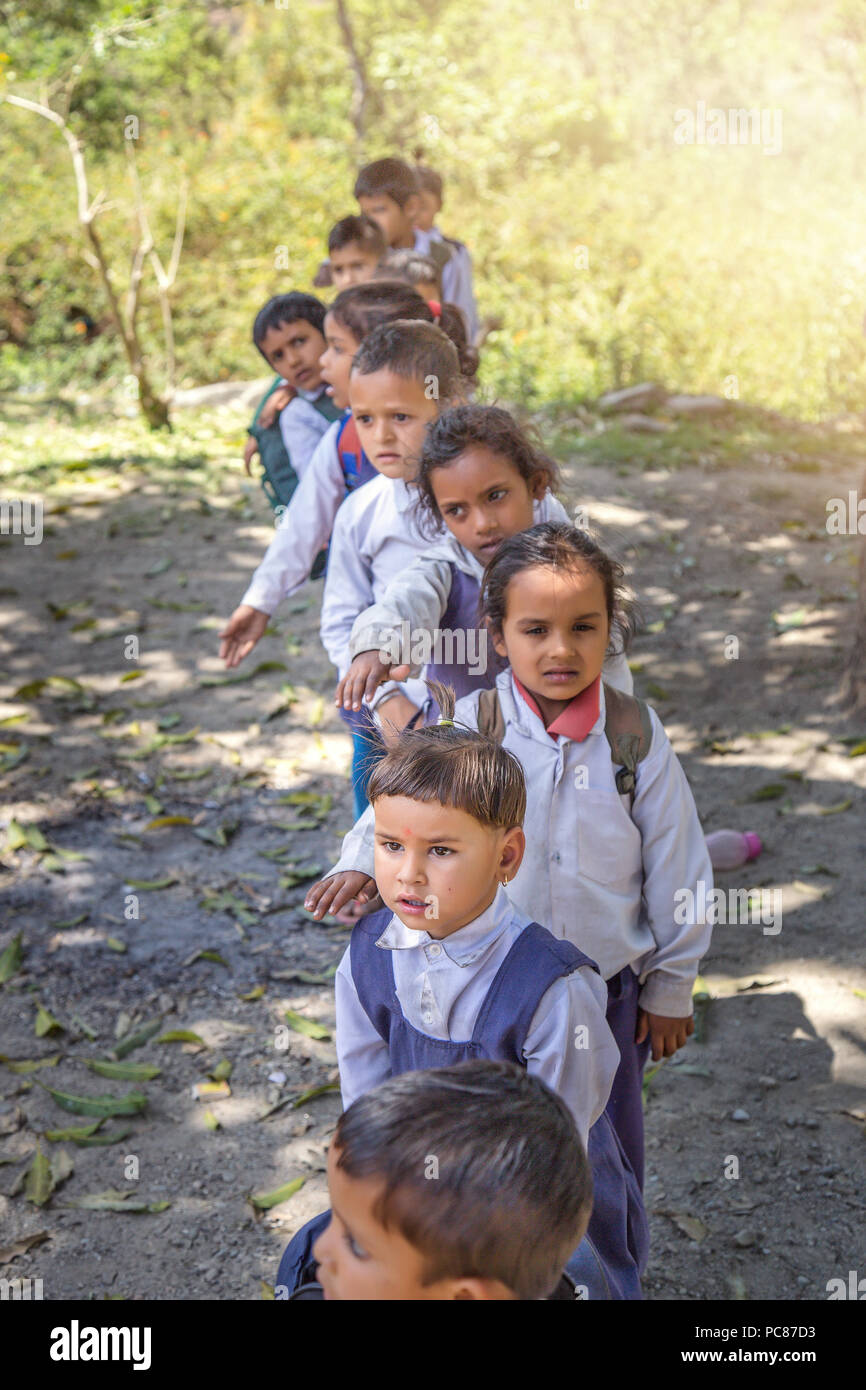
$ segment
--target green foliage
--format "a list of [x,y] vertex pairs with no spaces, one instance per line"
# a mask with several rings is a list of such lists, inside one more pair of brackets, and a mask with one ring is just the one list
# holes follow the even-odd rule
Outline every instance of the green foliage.
[[[866,304],[865,195],[860,174],[866,154],[866,31],[857,5],[841,0],[816,14],[804,0],[761,0],[746,11],[739,0],[649,0],[639,7],[556,0],[482,0],[470,7],[453,0],[346,0],[369,89],[363,147],[350,124],[352,76],[332,0],[296,0],[286,9],[258,0],[213,7],[204,0],[45,2],[9,20],[7,89],[30,96],[46,88],[86,143],[91,194],[103,188],[114,205],[99,221],[120,291],[125,287],[135,233],[124,121],[137,117],[136,157],[157,246],[167,260],[181,177],[192,184],[185,245],[173,301],[181,385],[259,372],[248,334],[253,315],[270,293],[308,285],[324,253],[328,226],[355,207],[350,191],[358,162],[394,151],[411,160],[418,147],[446,179],[442,228],[463,238],[473,251],[480,311],[503,319],[482,353],[484,392],[525,403],[572,402],[650,376],[680,389],[722,392],[733,377],[740,397],[803,417],[861,408],[866,380],[861,322]],[[71,167],[61,133],[34,115],[4,107],[0,171],[12,211],[0,233],[7,288],[0,296],[3,385],[78,389],[120,385],[126,370],[77,224]],[[781,110],[783,149],[675,143],[676,112],[709,106]],[[163,337],[154,293],[144,293],[139,326],[158,381]],[[69,317],[70,305],[83,306],[101,332],[85,342]]]

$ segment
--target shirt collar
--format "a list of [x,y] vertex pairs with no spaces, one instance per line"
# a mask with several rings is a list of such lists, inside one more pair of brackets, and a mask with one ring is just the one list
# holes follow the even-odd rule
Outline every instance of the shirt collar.
[[547,733],[553,737],[566,737],[579,742],[584,741],[598,722],[600,716],[601,676],[597,677],[592,683],[570,701],[563,711],[548,726],[535,699],[530,692],[525,689],[512,670],[513,681],[523,700],[545,725]]
[[297,388],[297,394],[309,402],[313,402],[318,399],[323,394],[326,389],[326,385],[323,381],[319,387],[312,391],[301,388]]
[[471,965],[493,945],[517,914],[504,888],[500,886],[490,906],[474,920],[444,939],[430,937],[428,932],[407,927],[395,914],[375,944],[383,949],[395,950],[425,947],[434,942],[439,945],[452,962],[463,967]]

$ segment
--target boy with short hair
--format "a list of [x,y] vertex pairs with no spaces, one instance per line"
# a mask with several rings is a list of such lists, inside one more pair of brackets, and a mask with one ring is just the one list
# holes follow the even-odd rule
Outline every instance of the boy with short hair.
[[393,1078],[356,1100],[340,1117],[327,1159],[332,1218],[306,1256],[313,1231],[294,1241],[285,1254],[276,1286],[281,1291],[299,1285],[294,1299],[435,1301],[575,1298],[574,1285],[562,1271],[585,1233],[593,1201],[589,1163],[566,1103],[538,1079],[515,1065],[478,1059],[430,1071],[410,1072]]
[[474,341],[479,328],[472,284],[471,262],[457,253],[458,243],[451,243],[440,235],[421,230],[417,223],[420,207],[419,185],[415,170],[404,161],[394,158],[385,158],[364,166],[357,176],[354,193],[362,210],[380,224],[390,247],[395,249],[412,248],[433,258],[441,279],[443,299],[458,306],[465,315],[470,343]]
[[254,344],[277,377],[259,405],[249,430],[250,438],[243,457],[249,474],[252,456],[259,451],[263,468],[262,487],[274,508],[287,505],[323,434],[340,413],[327,396],[318,361],[326,347],[323,331],[325,306],[312,295],[295,292],[271,298],[256,315],[252,335]]
[[373,278],[377,267],[387,251],[387,245],[383,231],[377,222],[365,214],[343,217],[331,229],[328,239],[329,262],[332,282],[338,292],[352,285],[365,282]]

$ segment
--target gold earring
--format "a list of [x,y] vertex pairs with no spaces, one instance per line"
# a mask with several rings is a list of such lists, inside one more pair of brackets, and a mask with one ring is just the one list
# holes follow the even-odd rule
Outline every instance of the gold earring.
[[503,881],[502,887],[508,884],[509,880],[507,875],[506,875]]

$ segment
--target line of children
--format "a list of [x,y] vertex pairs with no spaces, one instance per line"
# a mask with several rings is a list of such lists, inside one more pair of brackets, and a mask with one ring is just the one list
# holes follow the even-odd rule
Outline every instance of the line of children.
[[416,224],[420,209],[419,186],[416,170],[397,158],[385,158],[363,166],[356,179],[354,193],[361,209],[381,226],[389,246],[396,249],[412,248],[432,258],[440,273],[444,300],[457,305],[464,313],[470,341],[474,342],[478,332],[478,320],[469,255],[462,243],[451,243],[436,229],[424,231]]
[[513,1064],[476,1059],[432,1070],[401,1073],[359,1097],[341,1114],[328,1155],[328,1174],[332,1219],[311,1223],[291,1242],[282,1259],[275,1289],[275,1299],[344,1301],[569,1300],[581,1296],[564,1267],[586,1232],[592,1201],[592,1176],[574,1120],[565,1103],[537,1077]]
[[[351,667],[337,688],[336,705],[357,711],[367,702],[374,714],[389,705],[388,720],[405,725],[416,711],[407,701],[391,703],[404,689],[390,677],[392,665],[451,686],[459,697],[492,684],[506,663],[495,653],[486,628],[479,622],[478,601],[483,570],[503,541],[541,521],[568,520],[566,511],[552,493],[558,482],[558,466],[539,450],[510,413],[498,406],[464,405],[443,413],[426,431],[417,477],[419,526],[433,537],[427,549],[388,586],[381,600],[357,617],[350,638]],[[410,633],[439,634],[440,657],[421,670],[422,662],[412,660],[404,637]],[[632,692],[632,679],[625,657],[615,644],[605,658],[604,679],[628,693]],[[427,722],[437,717],[434,703],[427,702]],[[383,661],[380,652],[394,651],[395,661]]]
[[596,1201],[586,1237],[569,1267],[594,1297],[636,1298],[647,1245],[646,1222],[638,1185],[606,1109],[621,1058],[605,1017],[607,990],[593,960],[569,941],[559,940],[531,913],[518,907],[504,887],[518,876],[527,846],[523,826],[527,806],[525,773],[516,757],[493,739],[455,724],[453,693],[439,685],[433,690],[442,713],[436,725],[405,731],[372,771],[368,788],[373,848],[372,872],[386,908],[359,920],[336,975],[337,1049],[345,1106],[391,1076],[482,1057],[521,1065],[556,1091],[570,1108],[591,1164]]
[[[481,608],[498,654],[509,662],[491,692],[476,690],[458,702],[456,718],[464,725],[491,733],[521,762],[527,780],[527,851],[508,893],[518,907],[531,912],[557,936],[573,942],[598,964],[608,987],[608,1018],[622,1058],[611,1102],[611,1116],[639,1181],[643,1174],[642,1070],[650,1044],[655,1059],[675,1053],[691,1033],[691,990],[711,933],[703,914],[675,911],[677,890],[713,880],[706,846],[690,789],[656,713],[601,681],[614,616],[629,611],[620,568],[585,532],[556,522],[541,524],[503,541],[484,573]],[[316,916],[342,908],[353,896],[367,901],[374,891],[374,820],[369,810],[346,836],[339,864],[308,894],[307,903]]]

